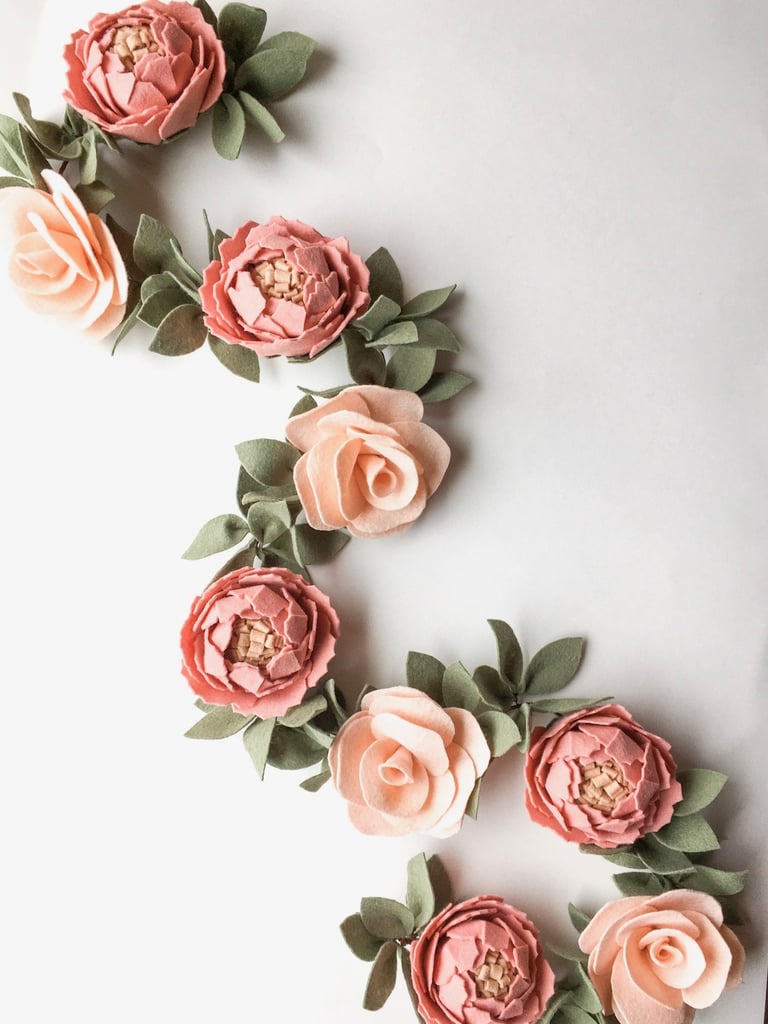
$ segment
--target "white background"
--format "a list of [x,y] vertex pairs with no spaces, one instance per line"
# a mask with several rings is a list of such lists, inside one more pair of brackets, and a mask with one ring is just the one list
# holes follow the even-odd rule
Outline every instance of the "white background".
[[[495,657],[487,617],[511,621],[530,655],[556,636],[584,634],[589,650],[573,694],[614,695],[647,727],[669,738],[679,765],[726,770],[732,779],[711,813],[724,845],[713,865],[751,871],[741,935],[750,952],[745,984],[699,1017],[708,1024],[762,1021],[767,949],[766,794],[768,359],[768,8],[762,0],[520,0],[287,1],[272,5],[268,30],[301,29],[321,43],[307,85],[273,108],[289,135],[280,147],[253,140],[235,165],[214,156],[208,122],[162,150],[130,147],[108,173],[120,196],[111,211],[131,228],[141,208],[167,222],[196,264],[206,260],[202,208],[224,230],[278,213],[347,237],[362,256],[385,244],[400,263],[409,293],[456,282],[460,289],[445,313],[466,346],[456,365],[477,379],[471,391],[429,415],[455,450],[450,474],[421,521],[403,536],[355,543],[316,576],[340,612],[343,634],[333,673],[345,689],[400,684],[409,648],[475,666]],[[3,677],[0,1016],[11,1024],[282,1020],[288,1023],[410,1019],[403,983],[376,1018],[360,1009],[367,967],[346,951],[337,926],[365,894],[403,898],[406,860],[420,849],[443,856],[461,898],[494,891],[524,909],[553,941],[571,941],[567,901],[591,911],[616,895],[609,868],[526,821],[517,754],[491,767],[478,819],[449,841],[358,836],[333,790],[307,795],[293,773],[270,772],[260,784],[238,739],[208,744],[182,738],[197,715],[178,667],[177,632],[191,601],[222,561],[184,562],[179,556],[205,519],[234,509],[235,443],[257,436],[279,437],[298,384],[328,386],[346,379],[338,351],[306,367],[268,361],[259,387],[230,376],[206,349],[180,360],[148,353],[149,334],[137,331],[110,357],[110,343],[90,344],[30,318],[4,293],[2,400]],[[38,116],[62,116],[63,42],[99,8],[72,2],[4,4],[0,109],[13,115],[12,90],[27,92]]]

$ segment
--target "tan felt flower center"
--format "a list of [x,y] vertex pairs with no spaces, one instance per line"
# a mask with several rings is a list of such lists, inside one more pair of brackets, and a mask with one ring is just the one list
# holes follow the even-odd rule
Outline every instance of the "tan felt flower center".
[[604,762],[591,762],[580,766],[582,782],[579,788],[579,801],[606,813],[611,813],[619,803],[631,793],[633,788],[627,781],[619,766],[612,759]]
[[127,70],[132,71],[142,58],[151,53],[165,55],[148,25],[119,26],[115,32],[108,50],[118,56]]
[[229,646],[226,652],[227,659],[232,662],[243,662],[259,666],[265,666],[270,660],[283,646],[282,638],[272,630],[270,621],[264,617],[258,620],[244,619],[237,619],[234,626]]
[[488,950],[483,963],[474,975],[477,992],[480,998],[489,998],[503,1000],[507,995],[517,972],[500,952],[493,950]]
[[255,263],[251,268],[251,275],[254,281],[266,298],[277,298],[303,305],[303,292],[306,279],[306,274],[296,269],[283,258],[276,258]]

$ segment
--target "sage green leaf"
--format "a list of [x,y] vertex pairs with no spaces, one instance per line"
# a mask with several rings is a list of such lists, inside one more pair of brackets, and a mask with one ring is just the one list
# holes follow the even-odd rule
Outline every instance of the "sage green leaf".
[[453,901],[452,885],[447,871],[439,855],[433,854],[426,859],[435,899],[435,915]]
[[493,631],[496,641],[499,670],[503,679],[511,686],[515,693],[519,690],[523,672],[523,656],[519,642],[511,626],[502,620],[494,619],[489,619],[488,623]]
[[460,351],[460,343],[453,331],[440,321],[429,318],[417,320],[418,344],[421,346],[443,351],[456,352]]
[[231,572],[242,568],[254,566],[258,552],[257,544],[253,541],[241,549],[225,562],[209,582],[209,585]]
[[216,15],[206,0],[194,0],[193,6],[201,12],[205,21],[217,32],[218,30],[217,17]]
[[436,372],[428,384],[418,393],[425,404],[441,402],[456,396],[472,383],[472,379],[465,375],[456,371]]
[[241,465],[238,472],[237,487],[237,497],[238,505],[243,513],[247,515],[248,507],[255,502],[266,502],[279,500],[298,501],[292,476],[285,479],[284,483],[278,486],[270,486],[252,478]]
[[30,188],[32,187],[30,182],[22,178],[12,176],[0,178],[0,189],[14,187],[26,187]]
[[476,668],[473,674],[474,681],[478,688],[483,702],[498,710],[507,709],[511,704],[514,697],[514,691],[511,684],[506,681],[494,667],[486,665],[481,665]]
[[521,741],[518,748],[525,753],[528,749],[530,742],[531,728],[530,724],[531,712],[531,705],[527,703],[522,703],[512,716],[521,733]]
[[417,393],[431,378],[436,360],[436,350],[425,348],[408,347],[395,349],[387,365],[385,383],[388,387]]
[[677,778],[681,785],[683,794],[682,800],[675,805],[673,815],[681,817],[696,813],[709,805],[719,794],[727,780],[728,776],[716,771],[705,769],[689,769],[677,772]]
[[276,724],[272,735],[267,762],[274,767],[285,770],[297,770],[321,762],[325,756],[326,748],[312,739],[302,730],[290,728]]
[[305,395],[294,405],[289,414],[289,419],[297,416],[316,408],[318,404],[314,398],[310,395]]
[[418,342],[418,331],[414,321],[398,321],[385,328],[371,341],[367,343],[367,347],[378,348],[384,348],[390,346],[410,345]]
[[133,282],[141,280],[143,273],[135,262],[133,255],[134,236],[118,222],[111,214],[107,214],[106,223],[113,237],[125,265],[129,280]]
[[270,38],[251,56],[239,66],[235,75],[235,88],[248,90],[261,101],[268,102],[280,99],[292,91],[305,76],[308,59],[317,45],[314,41],[298,33],[285,32]]
[[304,780],[300,783],[300,787],[306,791],[311,792],[317,792],[325,783],[329,781],[331,777],[331,773],[329,769],[324,769],[318,773]]
[[204,209],[203,215],[206,228],[208,247],[208,252],[210,261],[218,260],[220,256],[219,247],[221,242],[231,237],[220,229],[214,230],[211,225],[206,211]]
[[660,875],[677,874],[692,868],[692,863],[685,853],[665,846],[651,833],[635,842],[633,848],[649,870]]
[[81,181],[74,189],[84,208],[90,213],[98,214],[107,205],[114,199],[115,195],[113,191],[101,181],[95,180],[87,184]]
[[584,649],[584,639],[577,637],[569,637],[552,642],[540,650],[532,659],[524,675],[522,690],[530,695],[552,693],[564,688],[573,679],[580,665]]
[[158,327],[149,351],[166,356],[176,356],[188,354],[200,348],[206,340],[207,331],[203,322],[203,315],[200,306],[189,304],[172,309]]
[[251,382],[258,383],[260,379],[260,366],[258,354],[242,345],[228,343],[210,335],[208,340],[211,350],[218,360],[232,373]]
[[313,389],[299,386],[299,390],[309,396],[314,396],[324,398],[331,398],[336,396],[349,387],[349,384],[342,384],[342,385],[320,390]]
[[[570,1000],[571,994],[568,990],[556,990],[555,993],[548,1003],[545,1011],[536,1024],[554,1024],[557,1015],[564,1003]],[[557,1024],[562,1024],[562,1017],[557,1017]],[[594,1024],[593,1020],[590,1024]]]
[[96,140],[95,135],[91,130],[83,137],[78,167],[80,182],[83,185],[90,185],[95,181],[98,170],[98,157]]
[[600,1014],[602,1006],[599,996],[587,973],[582,962],[577,965],[576,971],[579,981],[579,985],[573,992],[574,997],[580,1006],[585,1010],[592,1014]]
[[447,287],[425,291],[414,297],[405,304],[402,311],[403,315],[416,318],[426,316],[442,307],[455,290],[456,284]]
[[75,147],[74,151],[70,150],[66,155],[61,154],[67,143],[64,132],[61,126],[49,121],[37,120],[32,114],[30,101],[23,93],[13,92],[12,97],[24,120],[38,143],[52,156],[67,160],[75,158],[78,153],[79,147]]
[[279,143],[284,140],[285,134],[276,119],[266,107],[257,99],[249,93],[240,89],[235,96],[243,109],[247,121],[262,130],[267,137],[274,143]]
[[235,447],[240,462],[245,470],[254,480],[271,487],[282,486],[293,482],[293,469],[300,456],[300,452],[288,443],[268,438],[261,438],[240,443]]
[[290,505],[285,500],[257,500],[250,504],[248,511],[248,522],[252,529],[257,525],[260,536],[272,532],[270,528],[275,523],[279,524],[281,533],[292,525],[294,515]]
[[612,864],[625,868],[645,870],[646,866],[644,861],[636,854],[631,852],[633,848],[629,846],[613,849],[604,849],[596,845],[590,844],[580,844],[579,847],[580,852],[591,855],[600,856]]
[[111,354],[114,355],[119,344],[124,338],[136,325],[139,322],[138,317],[139,303],[134,300],[132,305],[126,306],[132,310],[123,320],[112,347]]
[[479,807],[481,783],[482,779],[477,779],[477,780],[469,797],[464,814],[474,820],[477,818]]
[[673,817],[669,823],[659,830],[655,834],[660,843],[673,849],[687,853],[693,853],[706,852],[718,849],[720,845],[716,835],[704,818],[695,814],[691,814],[684,817]]
[[406,902],[414,917],[414,926],[416,930],[423,928],[432,918],[435,912],[435,897],[425,854],[419,852],[408,861],[407,874]]
[[573,963],[578,963],[587,957],[577,947],[569,946],[564,946],[547,940],[544,944],[548,952],[560,958]]
[[599,698],[547,698],[533,702],[531,706],[534,712],[561,714],[568,714],[573,712],[603,705],[610,702],[612,698],[608,696]]
[[368,980],[363,1001],[364,1009],[374,1011],[380,1009],[386,1002],[394,988],[397,972],[397,956],[398,944],[392,940],[384,943],[376,956]]
[[19,131],[23,155],[29,172],[30,180],[34,183],[35,187],[43,191],[47,191],[47,185],[42,176],[42,171],[50,169],[50,165],[30,134],[23,127]]
[[28,170],[21,139],[22,128],[18,121],[4,114],[0,114],[0,166],[14,175],[22,176],[29,185]]
[[648,872],[637,872],[630,871],[612,875],[613,879],[623,896],[651,896],[660,894],[665,890],[659,879],[654,875]]
[[216,707],[191,727],[184,735],[189,738],[211,740],[227,738],[241,731],[253,720],[253,716],[246,716],[238,714],[228,706]]
[[386,372],[386,360],[381,352],[367,347],[362,337],[356,330],[349,328],[342,332],[341,339],[345,347],[347,364],[351,377],[355,383],[365,385],[370,384],[383,385]]
[[707,893],[717,898],[735,895],[743,891],[748,871],[727,871],[695,864],[693,872],[686,877],[685,882],[686,887],[693,888]]
[[298,524],[295,528],[295,542],[300,561],[307,566],[327,561],[339,553],[350,540],[350,535],[343,529],[327,531],[319,531],[314,529],[307,524]]
[[243,738],[244,746],[252,760],[260,779],[263,780],[269,753],[272,737],[277,721],[273,718],[267,719],[256,719],[245,732]]
[[168,288],[153,290],[152,286],[156,278],[149,278],[144,281],[144,286],[150,286],[142,289],[152,293],[140,303],[137,314],[140,321],[149,326],[157,328],[172,311],[182,306],[190,305],[188,296],[182,289],[175,284]]
[[318,726],[315,722],[308,722],[302,727],[302,731],[311,739],[318,744],[323,747],[326,751],[330,749],[335,735]]
[[241,517],[233,514],[224,514],[213,518],[204,524],[192,542],[182,555],[184,559],[193,560],[207,557],[212,554],[226,550],[238,544],[248,533],[248,525]]
[[569,917],[574,928],[580,933],[587,925],[591,921],[591,916],[570,902],[568,908]]
[[385,327],[397,317],[401,311],[398,303],[384,295],[377,297],[365,312],[352,321],[352,326],[370,341]]
[[413,1008],[416,1012],[416,1016],[419,1024],[422,1024],[423,1020],[418,1011],[418,997],[414,987],[412,979],[410,955],[408,949],[401,945],[398,948],[398,954],[401,970],[409,995]]
[[369,289],[371,301],[375,301],[380,295],[385,295],[401,307],[403,303],[403,288],[402,279],[398,268],[392,256],[386,248],[380,247],[364,261],[370,272]]
[[217,33],[227,55],[238,66],[256,51],[262,39],[267,20],[267,13],[262,9],[242,3],[226,3],[219,13]]
[[490,710],[478,715],[477,719],[490,748],[491,756],[495,758],[501,757],[521,741],[522,737],[517,724],[506,714],[500,711]]
[[457,707],[473,712],[480,702],[481,696],[472,676],[463,664],[459,662],[454,662],[446,667],[443,677],[442,686],[442,702],[445,707]]
[[[565,1024],[595,1024],[595,1019],[593,1015],[585,1010],[574,1001],[564,1001],[559,1008],[559,1015],[558,1020]],[[575,997],[571,993],[571,1000]]]
[[385,940],[390,939],[405,938],[412,934],[415,926],[414,915],[408,907],[398,901],[382,897],[364,897],[361,901],[360,908],[361,918],[363,923],[370,934],[377,938]]
[[144,212],[140,218],[134,242],[133,255],[137,266],[147,275],[159,274],[164,271],[178,272],[179,268],[177,260],[178,242],[173,234],[160,222]]
[[340,726],[346,721],[349,716],[347,712],[343,695],[338,689],[333,679],[327,679],[324,685],[324,691],[328,699],[329,705],[338,726]]
[[203,278],[199,271],[187,260],[182,251],[180,244],[176,238],[172,237],[170,241],[171,248],[175,261],[176,270],[175,272],[182,282],[185,276],[189,286],[192,288],[195,299],[200,302],[198,290],[203,282]]
[[408,685],[425,693],[439,703],[442,696],[442,684],[445,671],[445,665],[437,659],[427,654],[410,650],[407,655],[406,668],[406,679]]
[[233,160],[239,156],[245,136],[245,114],[243,108],[233,95],[223,92],[214,106],[212,124],[212,137],[215,149],[224,159]]
[[280,724],[289,728],[296,728],[301,727],[326,710],[328,705],[326,698],[323,694],[315,694],[311,697],[306,699],[299,705],[291,709],[284,715],[277,718]]
[[350,951],[359,959],[369,962],[374,961],[385,940],[378,939],[371,935],[366,928],[359,913],[355,913],[349,916],[341,923],[340,928],[343,937]]

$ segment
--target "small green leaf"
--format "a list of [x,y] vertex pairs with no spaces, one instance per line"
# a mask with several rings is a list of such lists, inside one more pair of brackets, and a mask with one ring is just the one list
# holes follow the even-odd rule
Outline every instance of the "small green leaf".
[[229,573],[238,569],[248,567],[252,567],[255,563],[258,551],[255,542],[252,542],[234,554],[231,558],[227,560],[210,581],[209,585]]
[[462,663],[454,662],[446,667],[443,677],[442,690],[443,703],[445,707],[453,707],[464,708],[472,713],[480,702],[481,696],[472,676]]
[[392,940],[384,943],[376,956],[368,980],[363,1001],[364,1009],[374,1011],[380,1009],[386,1002],[394,988],[397,974],[397,956],[398,944]]
[[370,273],[369,290],[371,301],[375,301],[380,295],[385,295],[401,307],[403,303],[403,287],[401,275],[393,258],[386,248],[380,247],[365,261]]
[[318,773],[304,780],[300,783],[300,787],[306,791],[311,792],[317,792],[327,782],[331,779],[331,773],[329,769],[324,769]]
[[351,539],[349,534],[343,529],[327,531],[319,531],[314,529],[307,524],[298,524],[295,528],[295,539],[296,547],[301,563],[305,565],[312,565],[328,561],[339,553]]
[[537,1024],[562,1024],[562,1017],[557,1016],[563,1004],[570,1000],[572,994],[567,990],[555,990],[555,993],[548,1003],[545,1012],[539,1019]]
[[379,332],[396,318],[400,312],[400,305],[385,295],[381,295],[372,302],[367,311],[352,321],[352,326],[368,340],[372,340]]
[[82,147],[79,160],[79,173],[80,183],[85,186],[90,185],[95,181],[98,170],[98,156],[96,140],[93,131],[86,133],[82,141]]
[[260,381],[260,367],[258,355],[253,351],[241,345],[227,343],[213,336],[208,336],[209,345],[216,358],[231,372],[237,376],[255,383]]
[[310,395],[304,394],[293,407],[289,414],[289,419],[295,417],[311,410],[317,408],[318,404],[314,398]]
[[585,1010],[575,1002],[567,1001],[562,1003],[559,1009],[559,1016],[558,1020],[565,1024],[595,1024],[595,1019],[593,1015]]
[[433,699],[439,702],[442,696],[442,684],[445,671],[445,665],[437,659],[427,654],[410,650],[407,655],[406,670],[406,677],[408,685],[425,693]]
[[284,770],[297,770],[321,762],[325,756],[326,748],[311,738],[302,730],[290,728],[276,724],[272,736],[267,761],[271,766]]
[[282,725],[289,728],[299,728],[326,710],[328,705],[326,698],[323,694],[315,694],[311,697],[306,699],[299,705],[291,709],[284,715],[278,718],[278,722]]
[[150,327],[157,328],[172,311],[182,306],[189,305],[189,298],[185,292],[175,284],[167,288],[159,289],[153,288],[154,282],[166,275],[159,275],[145,280],[142,290],[150,293],[142,301],[137,312],[139,320]]
[[200,306],[190,304],[177,307],[171,310],[158,327],[149,351],[166,356],[176,356],[188,354],[200,348],[205,342],[207,331],[203,322],[203,315]]
[[360,909],[362,922],[370,934],[377,938],[385,940],[390,939],[406,938],[413,933],[415,925],[413,913],[408,907],[398,901],[382,897],[366,897],[361,900]]
[[419,294],[407,302],[403,307],[403,315],[416,318],[427,316],[442,307],[455,290],[456,286],[452,285],[447,287],[425,291]]
[[88,184],[82,182],[76,186],[74,190],[78,196],[84,208],[90,213],[98,214],[114,199],[115,195],[113,191],[101,181],[95,180]]
[[646,872],[635,872],[630,871],[612,875],[614,882],[624,896],[648,896],[659,895],[664,889],[659,879],[653,874]]
[[522,737],[519,729],[515,722],[506,714],[500,711],[490,710],[479,715],[477,719],[490,748],[491,756],[495,758],[501,757],[521,741]]
[[245,114],[243,108],[235,97],[223,92],[213,109],[212,130],[212,137],[215,149],[224,159],[235,160],[239,156],[245,135]]
[[431,919],[435,912],[435,897],[426,860],[424,853],[419,853],[410,859],[407,866],[407,879],[406,902],[413,915],[415,929],[423,928]]
[[443,862],[436,853],[427,858],[427,864],[432,885],[435,896],[435,915],[452,902],[453,898],[451,881]]
[[358,958],[364,961],[370,962],[374,961],[384,941],[373,936],[367,931],[359,913],[355,913],[346,918],[341,924],[340,928],[344,939],[351,952]]
[[569,917],[574,928],[580,933],[587,925],[591,919],[590,915],[583,911],[572,903],[568,903],[568,909]]
[[327,679],[323,688],[328,700],[330,709],[332,712],[338,726],[340,726],[347,720],[349,716],[346,710],[346,705],[343,694],[340,692],[333,679]]
[[580,983],[573,994],[579,1005],[585,1010],[592,1014],[600,1014],[602,1007],[601,1000],[584,967],[583,963],[579,963],[576,969],[577,975]]
[[240,462],[244,469],[254,480],[271,487],[293,484],[293,469],[300,456],[299,451],[289,444],[275,439],[263,438],[242,442],[235,447]]
[[675,805],[673,815],[681,817],[697,813],[710,804],[719,794],[726,782],[728,777],[722,773],[706,769],[689,769],[677,772],[677,778],[682,787],[683,795],[682,800]]
[[515,693],[519,690],[523,669],[523,656],[519,642],[511,626],[502,620],[490,619],[488,621],[496,639],[499,670],[503,679],[507,681]]
[[285,32],[270,38],[257,51],[240,65],[235,76],[235,89],[246,89],[261,101],[268,102],[282,98],[292,91],[305,76],[308,58],[317,46],[314,41],[298,33]]
[[0,189],[14,187],[25,187],[32,188],[30,182],[22,178],[12,176],[0,178]]
[[218,31],[217,20],[216,15],[206,0],[194,0],[193,6],[200,10],[206,22],[213,27],[214,31]]
[[743,890],[748,872],[744,871],[725,871],[701,865],[695,865],[693,872],[686,876],[685,883],[686,887],[693,888],[707,893],[717,898],[738,894]]
[[481,695],[483,702],[498,710],[507,709],[514,700],[514,691],[512,687],[500,674],[497,669],[487,665],[481,665],[476,668],[473,674],[473,678]]
[[183,554],[182,558],[192,560],[207,557],[212,554],[227,550],[240,542],[248,534],[248,525],[241,517],[233,514],[224,514],[213,518],[203,525],[193,541]]
[[520,705],[520,707],[514,712],[512,716],[521,732],[521,741],[518,748],[525,753],[527,751],[530,743],[531,729],[530,725],[531,711],[531,705],[527,702]]
[[633,869],[645,870],[646,866],[644,861],[636,854],[631,852],[633,848],[629,846],[613,849],[605,849],[596,845],[590,844],[580,844],[579,848],[580,852],[591,855],[600,856],[608,862],[617,866]]
[[695,814],[691,814],[684,817],[673,817],[669,823],[655,833],[657,840],[669,848],[687,853],[693,853],[706,852],[718,849],[720,844],[715,833],[703,817]]
[[452,398],[459,394],[472,383],[472,379],[463,374],[456,371],[436,372],[428,384],[418,393],[425,404],[441,402]]
[[636,842],[633,848],[649,870],[660,875],[676,874],[690,869],[693,865],[685,853],[665,846],[650,833]]
[[564,688],[573,679],[580,665],[584,649],[584,639],[577,637],[569,637],[552,642],[540,650],[532,659],[525,673],[522,690],[530,695],[552,693]]
[[284,140],[285,134],[276,119],[266,107],[257,99],[249,93],[240,89],[236,94],[236,98],[243,109],[247,121],[262,130],[269,140],[277,144]]
[[603,705],[611,701],[612,697],[603,697],[599,698],[546,698],[531,703],[533,711],[550,714],[568,714],[573,712]]
[[179,270],[177,255],[178,242],[173,234],[161,223],[144,212],[140,218],[134,242],[133,255],[137,266],[147,275],[159,274],[164,271],[174,272]]
[[386,370],[385,385],[391,388],[410,391],[416,393],[430,380],[434,369],[436,358],[436,350],[410,347],[396,349],[389,361]]
[[341,338],[345,347],[347,363],[350,375],[355,383],[365,385],[370,384],[383,385],[386,373],[386,360],[381,352],[367,347],[362,337],[356,330],[349,328],[342,332]]
[[460,343],[453,331],[440,321],[430,318],[417,321],[418,341],[419,346],[426,347],[442,351],[447,351],[455,353],[460,351]]
[[237,713],[229,706],[216,707],[191,727],[184,735],[189,738],[210,740],[227,738],[241,731],[253,720],[253,716],[245,716]]
[[417,1020],[421,1024],[422,1019],[417,1010],[418,1004],[418,997],[413,984],[411,969],[411,964],[410,955],[408,949],[403,946],[398,946],[398,954],[401,970],[412,1005],[416,1013]]
[[269,753],[271,741],[276,722],[274,718],[267,719],[256,719],[245,732],[243,738],[245,748],[251,758],[261,780],[263,780]]
[[478,817],[481,785],[482,779],[477,779],[467,802],[464,814],[474,820]]
[[219,13],[217,33],[227,55],[238,66],[256,51],[262,39],[267,20],[267,13],[262,9],[242,3],[233,2],[225,5]]
[[369,347],[380,349],[390,346],[411,345],[418,341],[418,332],[414,321],[397,321],[382,330],[373,341],[367,343]]

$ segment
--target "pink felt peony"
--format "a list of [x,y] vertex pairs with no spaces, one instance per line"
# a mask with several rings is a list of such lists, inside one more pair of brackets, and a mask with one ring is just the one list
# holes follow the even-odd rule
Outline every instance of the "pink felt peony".
[[221,94],[226,68],[222,44],[199,10],[187,2],[162,3],[157,0],[146,0],[113,14],[98,14],[91,19],[87,29],[75,32],[64,50],[67,84],[64,97],[83,117],[99,126],[103,131],[141,143],[159,144],[195,123],[200,113],[213,105]]
[[536,928],[523,913],[495,896],[481,896],[447,907],[431,921],[411,947],[411,976],[418,999],[418,1012],[426,1024],[489,1024],[498,1020],[514,1024],[531,1024],[541,1017],[555,987],[554,973],[544,957]]
[[579,946],[589,955],[588,972],[599,996],[605,1013],[613,1013],[621,1024],[691,1024],[696,1009],[707,1007],[716,1001],[722,992],[741,983],[745,956],[743,947],[732,931],[723,924],[722,910],[716,899],[698,891],[681,889],[650,897],[628,897],[608,903],[597,913],[580,935]]
[[489,747],[477,721],[468,711],[457,708],[444,709],[428,696],[417,689],[401,686],[369,692],[363,699],[360,711],[354,714],[342,725],[329,750],[329,763],[334,785],[342,797],[347,800],[350,819],[357,829],[365,834],[396,835],[420,832],[440,837],[452,835],[460,829],[467,803],[477,781],[484,773],[490,761]]
[[261,356],[313,357],[331,344],[349,322],[367,309],[370,299],[368,291],[369,273],[364,261],[351,251],[347,239],[327,237],[301,222],[273,216],[266,224],[248,222],[219,244],[220,257],[206,268],[200,294],[206,325],[211,333],[225,342],[242,345]]
[[304,453],[293,470],[298,493],[310,525],[319,531],[347,527],[354,536],[375,537],[400,531],[413,524],[442,480],[450,459],[450,448],[436,432],[421,422],[424,407],[419,397],[411,392],[372,385],[348,388],[324,405],[290,419],[286,427],[286,438]]
[[675,777],[676,766],[667,742],[640,726],[623,707],[615,704],[577,712],[534,730],[525,765],[526,788],[525,805],[532,820],[553,830],[568,841],[593,844],[605,849],[632,843],[644,834],[656,831],[671,820],[674,804],[682,798],[681,786]]
[[10,251],[9,276],[24,304],[35,313],[54,317],[63,326],[79,331],[96,340],[106,337],[122,320],[125,312],[128,284],[125,266],[110,231],[97,215],[87,212],[76,194],[62,176],[50,170],[43,170],[42,174],[49,191],[20,187],[10,187],[0,191],[0,228],[5,248]]
[[321,680],[334,653],[339,624],[338,618],[325,594],[285,568],[245,568],[232,572],[215,581],[195,600],[181,633],[182,671],[194,692],[211,705],[228,705],[241,714],[269,718],[282,715],[301,702],[307,691]]

